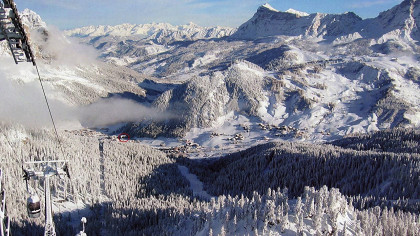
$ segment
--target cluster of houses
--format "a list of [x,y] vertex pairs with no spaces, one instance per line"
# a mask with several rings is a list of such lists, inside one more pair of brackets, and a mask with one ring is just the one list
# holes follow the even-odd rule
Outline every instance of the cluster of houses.
[[83,136],[95,137],[104,136],[104,134],[100,132],[94,131],[96,130],[86,129],[82,129],[78,130],[74,130],[68,131],[70,130],[65,130],[65,132],[68,132],[76,135]]
[[201,148],[201,146],[197,143],[195,143],[191,140],[182,140],[185,142],[184,145],[177,146],[173,147],[164,147],[164,145],[161,145],[161,149],[160,147],[159,150],[163,151],[169,154],[180,155],[195,151],[200,150]]
[[[107,135],[103,133],[101,133],[103,132],[107,132],[109,131],[107,128],[103,129],[98,129],[100,130],[98,131],[94,130],[84,128],[86,129],[74,130],[65,130],[65,132],[71,133],[75,135],[91,137],[97,137],[101,139],[106,139],[114,141],[134,142],[139,142],[135,140],[128,140],[129,138],[127,135],[123,134],[118,138],[118,136],[116,135]],[[101,132],[98,132],[101,131],[103,131]]]
[[237,142],[237,141],[241,141],[244,140],[244,136],[240,133],[235,134],[233,137],[230,137],[226,140]]

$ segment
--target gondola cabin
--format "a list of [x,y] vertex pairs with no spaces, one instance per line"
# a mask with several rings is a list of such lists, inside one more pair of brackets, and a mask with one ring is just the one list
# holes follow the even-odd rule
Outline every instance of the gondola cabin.
[[40,197],[39,199],[38,195],[31,195],[27,200],[27,204],[28,216],[31,218],[37,218],[40,216],[41,210]]

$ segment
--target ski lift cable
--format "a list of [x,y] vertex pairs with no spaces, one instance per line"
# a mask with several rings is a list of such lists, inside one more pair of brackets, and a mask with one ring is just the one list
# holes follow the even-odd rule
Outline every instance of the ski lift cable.
[[[32,51],[29,38],[26,32],[21,19],[19,13],[13,0],[3,0],[2,3],[0,1],[0,8],[4,12],[10,12],[4,15],[1,15],[0,20],[0,33],[4,38],[8,42],[11,53],[15,61],[15,63],[27,61],[28,62],[32,62],[36,69],[38,77],[42,90],[44,97],[53,126],[55,134],[57,138],[58,145],[64,157],[64,152],[57,130],[56,126],[46,94],[39,71],[38,66],[35,61],[35,57]],[[13,25],[12,27],[14,34],[10,34],[10,32],[6,30],[8,24]],[[21,58],[21,54],[25,56],[26,60]],[[20,45],[19,47],[12,45]],[[3,10],[7,8],[10,10]]]
[[[21,56],[26,56],[26,61],[28,62],[32,62],[36,69],[41,88],[53,127],[59,149],[61,150],[63,157],[65,156],[62,144],[58,134],[57,129],[51,109],[40,74],[38,66],[35,62],[35,58],[32,52],[29,41],[13,0],[3,0],[4,4],[0,3],[0,9],[3,10],[3,6],[11,9],[12,13],[0,19],[0,27],[2,30],[0,33],[4,33],[4,38],[8,41],[11,52],[16,64],[25,61]],[[46,205],[45,206],[45,228],[44,235],[56,235],[52,214],[52,204],[50,192],[50,185],[49,178],[56,175],[60,176],[66,174],[70,178],[68,170],[67,161],[55,160],[48,161],[42,161],[47,168],[41,172],[33,170],[33,171],[26,170],[22,167],[25,174],[24,178],[27,184],[27,190],[31,195],[36,194],[28,198],[28,213],[30,217],[39,217],[41,211],[40,206],[40,200],[36,193],[36,189],[34,189],[35,193],[29,191],[28,180],[32,177],[36,177],[40,176],[44,178],[44,192]],[[7,22],[3,19],[9,19],[10,23],[14,25],[14,31],[18,33],[12,37],[9,37],[9,31],[6,31],[4,26]],[[58,162],[65,164],[59,170]],[[55,170],[54,167],[49,167],[48,164],[55,164]],[[13,149],[11,144],[6,136],[6,139],[12,149]],[[14,44],[21,46],[15,48]],[[33,164],[39,162],[27,162]]]
[[63,147],[58,134],[56,126],[51,110],[50,105],[48,101],[44,87],[42,81],[39,70],[38,65],[36,64],[34,59],[33,58],[34,65],[36,69],[38,77],[39,82],[41,86],[43,94],[46,104],[49,114],[54,130],[55,136],[56,136],[59,148],[60,149],[63,156],[63,157],[65,156],[64,153]]

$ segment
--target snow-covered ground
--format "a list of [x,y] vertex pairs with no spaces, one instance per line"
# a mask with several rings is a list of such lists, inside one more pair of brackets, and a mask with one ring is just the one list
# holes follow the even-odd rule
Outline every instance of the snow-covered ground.
[[204,190],[203,189],[203,183],[198,179],[196,175],[190,173],[187,167],[180,165],[178,165],[178,168],[183,176],[190,182],[190,187],[193,192],[193,195],[202,198],[200,199],[204,199],[208,200],[212,197]]
[[[242,71],[248,71],[256,76],[273,78],[282,82],[285,91],[301,91],[301,96],[313,102],[307,109],[295,111],[292,110],[298,98],[294,97],[284,102],[278,102],[270,90],[263,91],[259,103],[257,116],[249,116],[241,112],[231,111],[219,117],[208,128],[191,128],[181,140],[164,138],[150,139],[140,138],[141,141],[154,146],[161,146],[172,147],[184,145],[186,140],[199,144],[200,148],[190,149],[190,157],[197,158],[219,156],[255,145],[275,140],[282,140],[320,142],[330,141],[349,134],[359,132],[363,133],[370,132],[389,127],[380,113],[374,112],[379,102],[383,98],[386,91],[390,89],[391,93],[398,99],[407,103],[410,109],[403,111],[403,115],[414,127],[420,124],[418,104],[420,104],[419,84],[401,75],[410,66],[420,67],[418,62],[413,61],[411,57],[403,57],[397,61],[390,57],[365,57],[363,64],[358,58],[329,65],[317,74],[311,73],[311,67],[300,74],[304,79],[300,81],[291,75],[278,79],[272,71],[266,71],[250,67],[249,63],[239,62],[236,66]],[[393,85],[382,86],[389,80]],[[210,90],[208,97],[213,96],[214,91]]]
[[81,221],[82,217],[88,217],[92,215],[93,214],[89,207],[89,205],[87,205],[80,200],[77,203],[68,201],[57,203],[55,203],[53,198],[53,209],[52,207],[53,212],[58,213],[62,213],[60,214],[64,217],[68,217],[66,218],[71,220],[68,221],[68,225],[76,229],[78,228],[82,229],[80,225],[81,225]]

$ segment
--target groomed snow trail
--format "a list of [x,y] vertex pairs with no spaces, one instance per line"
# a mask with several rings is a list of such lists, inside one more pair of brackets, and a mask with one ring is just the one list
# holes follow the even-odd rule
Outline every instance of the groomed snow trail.
[[105,173],[104,161],[103,146],[103,140],[99,139],[99,143],[100,159],[100,176],[101,184],[100,182],[101,191],[103,196],[107,196],[105,188],[105,177],[104,179]]
[[190,173],[188,168],[184,166],[180,165],[178,165],[178,168],[183,176],[190,182],[190,187],[193,192],[194,197],[195,196],[198,196],[204,199],[208,199],[209,200],[212,196],[208,194],[204,189],[203,191],[203,183],[198,179],[196,175]]
[[[102,218],[101,222],[102,226],[106,225],[105,214],[105,205],[109,200],[108,196],[106,192],[105,183],[105,167],[104,163],[105,163],[103,150],[104,142],[102,139],[98,139],[99,143],[100,161],[100,181],[101,193],[103,200],[101,201],[103,201],[101,205],[100,214]],[[102,227],[100,233],[101,231],[101,235],[107,235],[107,230],[106,232],[105,227]]]

